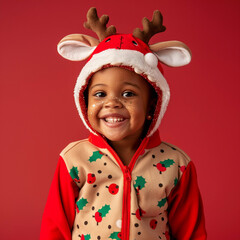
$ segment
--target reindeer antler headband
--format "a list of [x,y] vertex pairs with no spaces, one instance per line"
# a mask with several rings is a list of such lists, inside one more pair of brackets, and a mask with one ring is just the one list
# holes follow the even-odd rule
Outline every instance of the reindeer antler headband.
[[191,61],[191,53],[189,49],[184,43],[177,41],[158,42],[157,44],[148,45],[149,40],[154,34],[162,32],[166,29],[162,24],[163,20],[161,13],[158,10],[154,11],[152,20],[150,21],[146,18],[142,18],[143,30],[136,28],[132,34],[116,34],[116,29],[114,26],[106,27],[109,20],[108,15],[103,15],[99,18],[97,14],[96,8],[90,8],[87,14],[87,22],[83,23],[86,28],[90,29],[96,33],[99,39],[87,35],[79,34],[72,34],[65,37],[58,43],[58,51],[60,55],[69,60],[76,61],[80,61],[88,58],[88,61],[81,71],[76,84],[74,92],[75,102],[80,115],[86,127],[92,132],[96,134],[88,122],[86,112],[86,108],[84,100],[84,91],[86,88],[90,77],[96,72],[107,66],[116,66],[126,68],[143,76],[155,89],[162,97],[158,101],[152,123],[149,130],[148,136],[152,135],[158,127],[165,112],[169,101],[170,95],[169,87],[162,73],[162,68],[160,62],[166,65],[174,67],[186,65]]
[[106,26],[109,20],[109,19],[108,15],[102,15],[100,18],[98,17],[96,8],[92,7],[94,8],[90,8],[87,14],[87,22],[84,22],[84,27],[91,30],[96,33],[100,41],[111,35],[112,35],[116,34],[116,30],[115,26],[111,26],[107,28]]
[[[109,20],[109,16],[107,15],[102,15],[99,19],[96,8],[92,7],[93,8],[90,8],[87,14],[87,22],[84,23],[84,27],[91,30],[96,33],[100,41],[101,41],[107,37],[116,34],[116,27],[114,26],[113,25],[107,28],[106,26]],[[164,32],[166,29],[166,27],[162,25],[163,18],[162,15],[159,10],[155,10],[153,14],[153,17],[151,23],[145,16],[142,21],[143,28],[143,32],[141,29],[137,28],[133,31],[133,36],[134,36],[142,40],[143,42],[148,43],[150,39],[153,35],[157,33]]]

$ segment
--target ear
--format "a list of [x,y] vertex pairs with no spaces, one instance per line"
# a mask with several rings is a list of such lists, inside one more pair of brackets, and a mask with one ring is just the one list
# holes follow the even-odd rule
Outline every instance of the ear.
[[187,65],[191,60],[191,52],[189,48],[183,43],[178,41],[170,41],[166,42],[162,42],[154,44],[149,46],[151,50],[155,53],[159,60],[166,65],[173,67],[177,67]]
[[57,48],[59,54],[63,57],[69,60],[74,61],[80,61],[85,59],[89,57],[95,49],[99,42],[97,39],[86,35],[80,34],[72,34],[65,37],[58,43]]

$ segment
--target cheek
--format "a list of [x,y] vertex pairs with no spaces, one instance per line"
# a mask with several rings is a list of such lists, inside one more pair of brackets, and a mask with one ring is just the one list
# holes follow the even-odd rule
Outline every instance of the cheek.
[[102,107],[103,103],[103,101],[99,102],[92,102],[90,101],[88,105],[87,113],[89,121],[93,119],[92,118],[98,117],[97,116],[98,113]]
[[131,118],[134,122],[139,124],[140,125],[144,124],[146,116],[146,113],[145,106],[142,105],[142,103],[134,104],[135,103],[130,104],[132,103],[128,104],[128,112],[130,113],[131,117]]
[[144,102],[142,98],[140,101],[128,101],[127,105],[126,105],[130,112],[131,111],[133,113],[140,115],[144,115],[144,117],[145,117],[147,110],[147,106],[145,100]]

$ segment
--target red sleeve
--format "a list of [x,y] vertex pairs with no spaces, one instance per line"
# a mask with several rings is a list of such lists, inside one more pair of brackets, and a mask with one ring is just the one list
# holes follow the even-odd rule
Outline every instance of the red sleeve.
[[50,189],[46,205],[43,213],[41,229],[40,236],[40,240],[71,240],[72,236],[71,234],[74,221],[75,217],[75,199],[78,197],[79,189],[75,182],[72,179],[66,167],[65,163],[61,157],[60,158],[54,176]]
[[176,187],[173,189],[168,198],[169,208],[169,222],[172,238],[179,240],[205,240],[207,237],[206,233],[205,224],[204,214],[202,201],[197,182],[196,170],[192,162],[190,162],[187,167]]

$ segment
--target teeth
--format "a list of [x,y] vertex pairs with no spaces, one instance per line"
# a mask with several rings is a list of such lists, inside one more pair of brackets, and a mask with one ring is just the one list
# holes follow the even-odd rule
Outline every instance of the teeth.
[[123,121],[125,119],[121,118],[113,118],[109,117],[111,118],[105,118],[105,121],[110,123],[114,123]]

